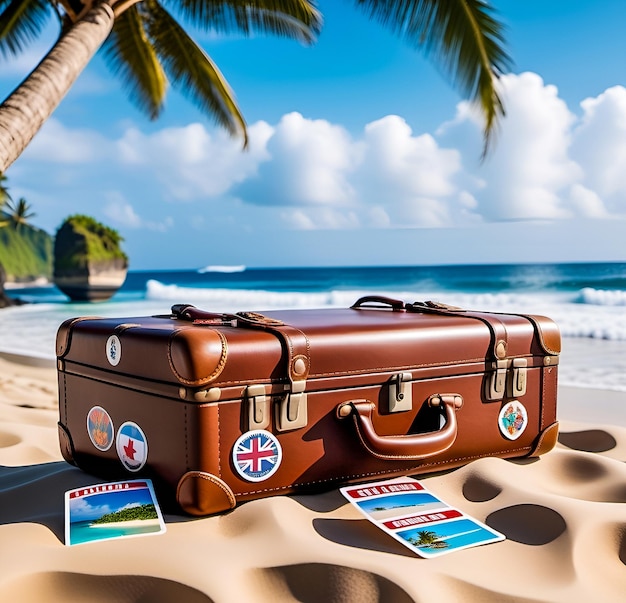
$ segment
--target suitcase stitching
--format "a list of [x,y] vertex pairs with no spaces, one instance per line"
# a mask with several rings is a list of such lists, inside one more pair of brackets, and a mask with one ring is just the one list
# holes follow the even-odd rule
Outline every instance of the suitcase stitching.
[[[451,361],[447,362],[426,363],[418,364],[412,364],[400,366],[394,365],[394,366],[372,367],[371,372],[396,371],[406,369],[412,369],[427,368],[443,366],[453,366],[458,365],[458,361]],[[353,370],[332,372],[316,373],[315,372],[314,377],[326,377],[331,376],[355,374],[359,375],[363,374],[362,370],[358,369]],[[480,362],[484,361],[484,357],[477,357],[464,360],[465,363]]]
[[181,383],[188,385],[194,385],[206,382],[209,382],[216,378],[223,370],[226,363],[228,352],[228,346],[226,337],[222,332],[216,329],[214,330],[219,336],[222,343],[222,353],[219,362],[213,372],[208,376],[193,380],[186,379],[179,374],[174,365],[172,359],[172,343],[173,337],[184,329],[178,329],[171,334],[168,343],[168,363],[173,373]]
[[63,377],[63,383],[64,405],[64,415],[63,419],[66,424],[67,422],[67,389],[66,378],[66,374],[64,371],[62,375]]
[[222,474],[221,447],[221,435],[220,412],[220,406],[218,403],[216,408],[217,420],[217,433],[218,445],[217,449],[218,471],[218,477],[222,480]]
[[[459,363],[455,361],[445,362],[428,363],[404,365],[400,366],[395,365],[391,366],[375,367],[370,369],[372,373],[385,372],[391,372],[409,369],[431,368],[434,367],[454,366]],[[309,381],[312,382],[318,378],[330,377],[348,375],[361,375],[364,373],[359,369],[343,371],[315,373],[309,376]],[[222,381],[221,383],[223,387],[250,383],[251,379],[244,379],[240,380]],[[484,362],[484,357],[478,357],[465,360],[463,361],[467,363]],[[474,371],[477,373],[482,371]]]
[[184,403],[184,423],[185,427],[184,431],[185,437],[185,456],[186,470],[188,471],[190,470],[189,457],[189,451],[188,428],[188,405]]
[[541,411],[540,412],[540,432],[543,431],[545,422],[544,417],[545,404],[546,396],[546,388],[545,371],[545,367],[541,375],[542,387],[542,394],[540,404]]

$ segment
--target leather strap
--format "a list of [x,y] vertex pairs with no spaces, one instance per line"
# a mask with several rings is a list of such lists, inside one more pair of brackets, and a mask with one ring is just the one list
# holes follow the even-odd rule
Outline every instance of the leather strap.
[[235,314],[207,312],[189,304],[177,304],[172,307],[172,314],[180,319],[189,321],[196,325],[219,326],[230,326],[240,328],[249,328],[265,330],[277,336],[283,345],[287,360],[287,370],[292,392],[302,392],[310,371],[310,342],[302,331],[279,320],[254,312],[239,312]]
[[473,311],[469,311],[459,308],[430,301],[425,302],[416,302],[404,305],[408,312],[428,313],[447,316],[457,316],[461,315],[481,321],[488,327],[491,334],[491,340],[490,353],[493,358],[497,360],[503,360],[507,357],[508,336],[506,325],[492,313],[485,313]]

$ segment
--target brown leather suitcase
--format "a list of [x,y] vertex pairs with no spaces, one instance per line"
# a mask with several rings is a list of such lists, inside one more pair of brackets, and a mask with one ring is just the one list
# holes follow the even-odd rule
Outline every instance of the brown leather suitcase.
[[556,324],[546,317],[464,311],[432,302],[407,304],[386,298],[366,297],[346,309],[289,310],[264,313],[212,314],[187,305],[174,306],[170,315],[120,319],[80,317],[61,324],[57,337],[61,449],[66,461],[104,479],[153,478],[160,498],[174,501],[189,514],[206,515],[233,508],[238,502],[271,495],[325,490],[344,484],[403,474],[417,474],[453,468],[485,456],[510,457],[536,456],[552,449],[557,439],[556,402],[560,335]]

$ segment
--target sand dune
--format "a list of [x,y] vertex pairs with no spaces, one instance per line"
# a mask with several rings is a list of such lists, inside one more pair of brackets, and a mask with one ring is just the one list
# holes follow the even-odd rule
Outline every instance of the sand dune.
[[276,497],[244,504],[227,515],[198,519],[166,514],[167,533],[155,537],[118,540],[68,547],[63,544],[64,521],[63,492],[99,481],[61,460],[57,442],[56,375],[53,367],[6,357],[0,361],[0,600],[62,602],[273,602],[277,601],[332,602],[536,602],[624,602],[626,588],[626,430],[624,418],[626,394],[561,388],[559,404],[562,428],[557,449],[537,460],[482,459],[454,471],[422,478],[430,491],[508,536],[504,542],[456,552],[425,561],[368,523],[337,491],[311,496]]

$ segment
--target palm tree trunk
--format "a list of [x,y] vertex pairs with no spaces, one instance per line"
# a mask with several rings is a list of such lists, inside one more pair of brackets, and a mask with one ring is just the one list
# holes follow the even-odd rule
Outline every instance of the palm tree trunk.
[[113,10],[109,4],[103,2],[95,5],[87,14],[74,24],[69,29],[57,42],[41,62],[0,106],[0,173],[4,172],[21,154],[64,97],[87,64],[106,39],[113,26],[115,18]]

